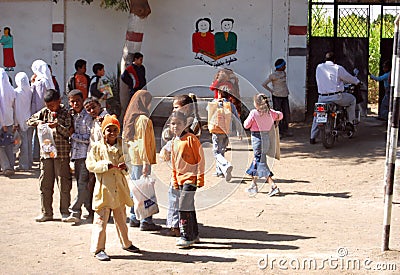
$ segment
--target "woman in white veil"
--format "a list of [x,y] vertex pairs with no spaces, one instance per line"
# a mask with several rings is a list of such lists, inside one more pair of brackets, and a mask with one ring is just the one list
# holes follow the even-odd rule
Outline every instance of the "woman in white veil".
[[30,85],[29,78],[25,72],[19,72],[15,77],[15,84],[18,86],[15,89],[16,94],[15,105],[15,113],[16,125],[18,125],[18,131],[20,135],[21,139],[21,144],[19,158],[19,165],[18,170],[31,170],[33,162],[32,148],[32,144],[33,128],[28,126],[25,121],[30,118],[32,114],[31,109],[26,107],[31,105],[32,97],[32,91]]
[[[31,110],[32,114],[36,113],[45,107],[44,97],[44,92],[49,89],[55,89],[52,79],[50,70],[48,67],[47,63],[42,60],[35,60],[32,64],[31,68],[34,74],[31,79],[32,81],[31,88],[32,86],[32,95]],[[39,146],[37,136],[35,132],[35,140],[34,144],[33,153],[35,159],[39,159],[40,152],[39,151]]]
[[7,74],[3,68],[0,68],[0,97],[1,121],[1,125],[0,134],[8,141],[0,147],[0,164],[2,169],[5,176],[10,176],[14,175],[14,168],[15,156],[13,152],[13,147],[14,145],[12,141],[13,133],[13,128],[15,119],[14,117],[15,95],[14,89],[10,83],[9,78]]

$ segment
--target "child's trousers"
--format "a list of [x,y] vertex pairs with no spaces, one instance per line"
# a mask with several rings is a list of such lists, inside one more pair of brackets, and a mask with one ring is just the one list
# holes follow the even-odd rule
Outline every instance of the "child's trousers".
[[117,231],[120,242],[123,248],[127,248],[133,244],[128,237],[128,228],[126,222],[126,208],[124,204],[120,207],[115,209],[105,208],[95,211],[94,215],[92,233],[91,243],[91,247],[90,251],[96,254],[97,253],[105,250],[106,236],[106,229],[110,214],[111,211],[113,211],[113,215],[114,221]]

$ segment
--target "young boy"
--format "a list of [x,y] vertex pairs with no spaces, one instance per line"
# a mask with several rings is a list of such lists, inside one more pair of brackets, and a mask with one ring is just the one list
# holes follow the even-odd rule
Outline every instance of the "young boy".
[[136,91],[141,90],[146,85],[145,68],[143,64],[143,56],[144,55],[139,52],[135,52],[133,55],[133,63],[127,67],[121,76],[121,80],[126,84],[127,84],[130,89],[129,97],[129,101],[130,99]]
[[231,174],[233,167],[229,161],[224,157],[229,140],[228,136],[231,131],[231,126],[235,119],[239,119],[237,111],[234,104],[231,103],[228,99],[229,95],[226,91],[218,90],[218,94],[216,99],[209,103],[207,107],[208,113],[208,126],[209,130],[212,135],[213,150],[214,156],[216,160],[216,171],[215,176],[220,177],[224,177],[228,183],[231,179]]
[[95,211],[92,230],[91,249],[97,259],[101,261],[110,261],[109,256],[105,253],[106,231],[107,222],[112,211],[119,238],[123,249],[130,252],[137,252],[140,250],[133,245],[128,236],[128,228],[126,224],[126,206],[133,206],[133,202],[130,196],[130,192],[126,176],[128,174],[122,150],[122,139],[118,137],[120,130],[120,125],[116,116],[106,115],[102,123],[102,131],[104,135],[104,139],[94,144],[91,148],[87,158],[86,163],[88,170],[96,174],[96,187],[94,192],[93,207]]
[[[287,85],[286,74],[285,70],[286,68],[286,63],[284,59],[278,59],[275,63],[275,72],[271,73],[262,85],[266,89],[272,94],[273,108],[274,110],[279,111],[283,113],[283,118],[279,124],[279,129],[281,137],[290,137],[294,135],[289,129],[290,113],[289,102],[288,98],[289,92]],[[267,85],[272,81],[272,89]]]
[[27,121],[27,125],[35,127],[46,122],[51,129],[57,152],[56,158],[44,158],[44,153],[41,149],[41,156],[40,163],[41,173],[39,178],[39,182],[41,195],[41,204],[42,214],[36,218],[36,222],[44,222],[53,220],[53,210],[52,206],[54,187],[54,183],[56,179],[60,193],[60,210],[63,220],[69,216],[70,197],[70,193],[72,185],[72,180],[69,167],[70,157],[70,146],[69,139],[72,127],[72,121],[71,116],[68,111],[61,103],[60,95],[55,89],[49,89],[44,92],[44,100],[46,107],[31,116]]
[[[92,125],[90,132],[90,141],[88,151],[90,151],[91,146],[95,143],[104,139],[103,135],[101,125],[105,115],[109,113],[105,110],[107,109],[102,108],[97,98],[93,97],[88,97],[83,104],[85,109],[90,116],[93,120]],[[89,172],[89,179],[88,183],[89,197],[90,207],[92,203],[92,201],[95,182],[95,176],[93,172]],[[93,212],[86,218],[89,219],[93,219]],[[89,208],[92,209],[92,207]]]
[[68,96],[69,104],[72,109],[73,127],[74,131],[71,136],[71,159],[74,163],[75,176],[77,183],[77,195],[70,208],[70,216],[63,222],[70,222],[79,223],[81,218],[82,211],[81,210],[82,205],[84,205],[88,212],[90,217],[93,215],[91,205],[91,197],[89,197],[88,180],[89,182],[89,174],[85,163],[90,140],[90,132],[92,127],[93,121],[92,117],[89,115],[83,107],[83,95],[81,91],[77,89],[74,89],[69,92]]
[[104,65],[100,63],[97,63],[93,65],[93,71],[94,75],[91,80],[90,85],[89,92],[90,96],[96,97],[99,101],[102,107],[105,108],[106,106],[106,101],[108,96],[108,92],[105,88],[105,84],[102,78],[103,76],[104,78],[105,72]]
[[87,68],[86,70],[87,63],[86,61],[82,59],[78,59],[75,63],[74,65],[76,72],[68,79],[65,93],[68,97],[68,94],[71,90],[78,89],[82,92],[84,101],[88,96],[90,81],[90,77],[86,73]]

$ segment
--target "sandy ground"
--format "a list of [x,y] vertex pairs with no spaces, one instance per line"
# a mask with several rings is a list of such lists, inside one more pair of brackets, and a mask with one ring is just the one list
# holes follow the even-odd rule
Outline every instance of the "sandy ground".
[[[232,137],[231,144],[232,150],[228,155],[232,160],[234,167],[232,182],[228,183],[211,176],[213,161],[209,144],[204,144],[207,160],[206,187],[198,191],[197,200],[201,242],[189,249],[180,249],[175,246],[175,238],[164,237],[155,232],[143,232],[136,228],[129,228],[129,235],[135,245],[143,251],[139,254],[132,254],[121,249],[114,224],[108,224],[106,252],[112,257],[110,262],[98,262],[89,251],[91,224],[73,225],[61,222],[58,210],[58,189],[55,188],[54,208],[56,221],[40,223],[34,221],[40,210],[38,179],[39,171],[20,173],[10,178],[0,176],[1,199],[0,204],[0,230],[1,234],[0,257],[0,274],[96,274],[100,273],[129,274],[252,274],[400,274],[400,200],[399,173],[397,173],[393,207],[390,245],[391,251],[381,253],[383,220],[383,176],[385,165],[385,125],[371,118],[367,118],[359,125],[357,136],[350,140],[344,138],[331,150],[324,149],[320,143],[309,145],[309,124],[293,124],[294,137],[281,140],[282,153],[281,160],[270,163],[282,195],[275,197],[268,197],[269,186],[264,186],[257,196],[249,197],[243,190],[249,186],[250,179],[242,176],[252,155],[246,139],[242,141]],[[170,173],[168,165],[161,163],[153,166],[153,176],[157,178],[157,191],[160,204],[160,213],[154,216],[157,223],[165,225],[168,178]],[[76,187],[74,183],[72,198],[76,193]]]

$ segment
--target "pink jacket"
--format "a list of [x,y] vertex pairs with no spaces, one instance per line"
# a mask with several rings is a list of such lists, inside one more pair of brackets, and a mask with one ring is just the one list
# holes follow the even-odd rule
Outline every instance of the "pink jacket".
[[260,131],[269,131],[272,127],[275,121],[282,120],[283,116],[282,112],[271,109],[268,113],[262,113],[255,109],[251,110],[249,115],[244,122],[244,127],[247,129],[251,129],[249,130],[253,132]]

